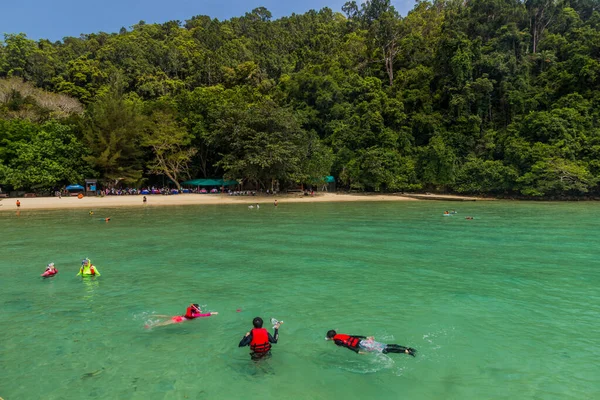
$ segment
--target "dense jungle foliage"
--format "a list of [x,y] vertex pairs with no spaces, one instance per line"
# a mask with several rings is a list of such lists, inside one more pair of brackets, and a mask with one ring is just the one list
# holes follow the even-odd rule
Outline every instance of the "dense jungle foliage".
[[139,186],[161,175],[175,182],[198,177],[227,177],[266,189],[276,181],[289,185],[314,182],[324,176],[335,175],[339,187],[370,191],[401,191],[424,190],[476,194],[542,196],[576,196],[600,193],[600,3],[596,0],[463,0],[419,1],[408,15],[401,18],[388,0],[370,0],[363,4],[348,1],[339,13],[327,8],[273,20],[269,11],[261,7],[238,18],[222,21],[203,16],[160,24],[140,23],[116,33],[93,33],[56,42],[29,40],[25,34],[6,34],[0,45],[0,184],[13,189],[40,190],[80,181],[84,177],[98,177],[108,184]]

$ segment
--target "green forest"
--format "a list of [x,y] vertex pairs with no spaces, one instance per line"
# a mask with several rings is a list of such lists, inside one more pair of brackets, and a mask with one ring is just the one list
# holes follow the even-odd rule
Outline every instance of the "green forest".
[[600,3],[596,0],[462,0],[418,1],[406,16],[400,16],[388,0],[369,0],[364,3],[348,2],[339,10],[324,9],[276,19],[263,7],[223,22],[203,15],[156,25],[142,21],[117,33],[91,33],[54,42],[29,39],[25,33],[5,34],[0,46],[0,184],[4,190],[48,191],[87,178],[97,178],[106,186],[139,187],[166,179],[173,186],[192,178],[232,178],[257,189],[270,189],[275,181],[286,187],[315,183],[332,174],[340,189],[373,192],[419,191],[542,198],[592,196],[600,194]]

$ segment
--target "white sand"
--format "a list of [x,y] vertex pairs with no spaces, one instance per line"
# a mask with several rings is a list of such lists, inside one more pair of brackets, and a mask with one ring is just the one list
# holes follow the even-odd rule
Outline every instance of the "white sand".
[[[85,208],[92,210],[96,208],[109,208],[135,206],[167,206],[213,204],[267,204],[272,205],[276,198],[280,205],[287,203],[318,202],[353,202],[376,201],[420,201],[417,199],[401,195],[353,194],[320,193],[313,196],[305,196],[298,194],[288,194],[272,196],[261,195],[253,196],[233,196],[217,194],[189,194],[167,195],[146,195],[147,203],[143,204],[143,195],[131,195],[96,197],[85,197],[81,199],[74,197],[59,197],[19,198],[21,205],[20,210],[59,209]],[[5,198],[0,200],[0,211],[17,211],[16,198]],[[444,198],[472,200],[476,198],[457,196],[443,196]],[[442,197],[438,195],[430,195],[436,198]]]

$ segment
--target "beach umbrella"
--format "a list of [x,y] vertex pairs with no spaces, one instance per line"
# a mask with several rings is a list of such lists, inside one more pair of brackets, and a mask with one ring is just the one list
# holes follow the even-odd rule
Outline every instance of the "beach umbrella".
[[67,185],[66,190],[82,190],[86,189],[82,186],[78,184],[72,184],[68,186]]

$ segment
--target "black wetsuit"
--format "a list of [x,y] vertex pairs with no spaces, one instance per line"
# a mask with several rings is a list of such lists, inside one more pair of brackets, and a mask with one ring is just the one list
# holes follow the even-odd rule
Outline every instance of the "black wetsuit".
[[[242,338],[238,346],[239,347],[249,346],[252,341],[253,335],[251,330],[249,335]],[[274,335],[271,335],[271,333],[267,332],[269,344],[270,343],[276,344],[278,341],[278,329],[274,327]],[[253,360],[261,359],[271,354],[270,350],[264,353],[258,353],[252,352],[250,354]]]

